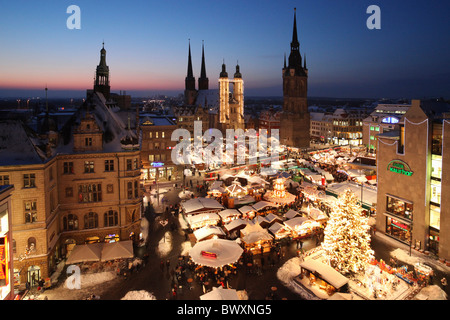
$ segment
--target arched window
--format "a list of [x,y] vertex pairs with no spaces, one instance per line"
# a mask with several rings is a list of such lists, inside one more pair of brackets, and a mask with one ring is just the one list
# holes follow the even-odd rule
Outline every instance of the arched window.
[[116,226],[118,225],[118,215],[117,211],[110,210],[104,213],[104,225],[105,227]]
[[98,214],[93,212],[90,212],[84,216],[84,227],[85,229],[89,229],[98,228]]
[[63,217],[63,227],[65,231],[76,230],[78,230],[78,217],[74,214],[68,214],[68,215]]
[[36,239],[34,237],[30,237],[27,242],[27,246],[29,253],[34,253],[36,250]]

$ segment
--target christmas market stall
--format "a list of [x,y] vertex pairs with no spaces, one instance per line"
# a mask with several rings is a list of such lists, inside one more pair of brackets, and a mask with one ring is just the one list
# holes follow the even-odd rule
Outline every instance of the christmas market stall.
[[186,219],[191,229],[194,230],[207,226],[211,226],[212,225],[214,226],[218,224],[220,220],[220,217],[215,213],[203,213],[199,214],[193,215],[186,217]]
[[217,180],[211,184],[211,185],[208,191],[207,192],[208,195],[215,198],[221,197],[225,192],[225,188],[223,186],[223,181]]
[[240,233],[240,229],[242,229],[246,227],[248,223],[248,221],[240,218],[234,220],[229,223],[224,225],[224,229],[228,236],[229,237],[233,239],[238,237]]
[[282,224],[278,222],[275,222],[275,223],[268,228],[268,229],[273,235],[275,240],[279,240],[287,238],[291,235],[291,230]]
[[311,236],[314,232],[316,230],[321,228],[320,224],[305,217],[298,217],[284,221],[284,225],[290,230],[291,230],[291,235],[292,239],[296,239],[303,238]]
[[218,201],[211,198],[200,197],[184,201],[182,201],[180,207],[185,216],[194,215],[202,213],[217,213],[225,209]]
[[241,235],[241,239],[244,244],[245,249],[253,254],[258,254],[268,252],[270,252],[272,245],[273,241],[273,237],[266,229],[262,228],[259,224],[249,223],[246,227],[240,230]]
[[279,216],[272,213],[270,213],[264,217],[268,221],[269,225],[270,226],[274,224],[276,222],[282,223],[283,221],[283,219]]
[[314,293],[318,297],[322,299],[327,299],[335,293],[338,292],[348,292],[348,287],[349,279],[328,265],[315,259],[309,259],[300,263],[300,267],[301,271],[298,277],[294,278],[294,282],[305,287]]
[[241,217],[241,212],[240,212],[236,209],[226,209],[224,210],[219,212],[218,215],[220,216],[222,223],[222,224],[226,224],[232,221]]
[[290,210],[284,214],[284,217],[287,219],[291,219],[297,217],[301,217],[302,215],[302,214],[292,209],[288,209]]
[[255,210],[253,206],[246,205],[239,208],[238,209],[240,213],[241,211],[242,217],[250,219],[253,219],[255,215],[256,210]]
[[221,227],[215,226],[206,226],[201,228],[194,231],[193,233],[195,237],[197,242],[200,241],[207,240],[213,238],[225,238],[226,236],[225,232],[223,231]]
[[278,204],[283,205],[289,204],[295,201],[295,195],[292,194],[286,191],[285,180],[284,178],[278,178],[273,181],[273,190],[271,191],[267,191],[264,196],[264,199],[271,202]]
[[277,204],[269,201],[260,201],[252,205],[252,206],[255,212],[260,215],[264,215],[264,214],[272,212],[277,210],[278,206]]
[[234,241],[223,239],[211,239],[198,242],[191,248],[189,253],[191,258],[194,263],[201,266],[205,266],[215,268],[219,268],[229,264],[233,264],[236,263],[243,253],[243,249]]

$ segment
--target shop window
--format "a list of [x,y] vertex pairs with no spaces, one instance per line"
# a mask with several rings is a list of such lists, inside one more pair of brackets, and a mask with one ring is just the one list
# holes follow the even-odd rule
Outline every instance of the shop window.
[[430,224],[429,222],[430,227],[432,227],[438,230],[440,230],[440,216],[441,212],[440,211],[440,207],[432,204],[430,206]]
[[434,179],[431,179],[431,196],[430,201],[436,204],[440,204],[441,202],[441,182]]
[[389,213],[397,215],[407,219],[412,220],[413,218],[413,204],[409,202],[393,197],[387,195],[386,211]]
[[431,176],[432,178],[441,179],[442,165],[442,157],[443,156],[439,155],[432,154],[432,169]]
[[397,220],[390,217],[386,217],[386,234],[387,234],[399,240],[408,244],[412,243],[411,242],[411,228],[409,225]]

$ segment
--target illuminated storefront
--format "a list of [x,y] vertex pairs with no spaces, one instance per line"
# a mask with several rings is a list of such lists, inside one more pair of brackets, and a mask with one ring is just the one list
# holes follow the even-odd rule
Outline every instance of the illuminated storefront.
[[10,197],[13,187],[8,185],[0,186],[0,300],[12,300],[14,297],[14,276],[12,262],[12,226],[11,228],[12,220],[12,216],[10,210],[11,206]]

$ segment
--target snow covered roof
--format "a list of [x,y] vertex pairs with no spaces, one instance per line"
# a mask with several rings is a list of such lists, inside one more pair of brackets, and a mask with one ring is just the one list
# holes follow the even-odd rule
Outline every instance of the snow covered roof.
[[195,211],[200,211],[210,209],[223,209],[224,207],[216,200],[209,198],[205,198],[201,197],[199,198],[195,198],[181,203],[182,208],[183,208],[185,213],[187,214],[191,214],[197,212]]
[[239,216],[242,214],[236,209],[226,209],[224,210],[219,212],[218,215],[223,219],[224,219],[230,216]]
[[221,287],[215,287],[209,292],[200,296],[200,300],[240,300],[236,290],[234,289],[224,289],[224,288],[220,286]]
[[252,211],[256,211],[255,210],[252,206],[246,205],[244,206],[243,206],[238,209],[242,214],[246,214]]
[[25,126],[20,121],[10,120],[6,120],[4,121],[0,121],[0,165],[14,165],[37,164],[44,163],[47,158],[45,154],[38,146],[45,143],[45,141],[40,139],[30,130],[26,130]]
[[270,207],[278,207],[278,205],[274,203],[267,201],[260,201],[253,205],[254,210],[258,211],[264,208],[269,206]]
[[203,227],[194,231],[193,233],[195,237],[198,241],[200,241],[212,235],[218,235],[225,236],[225,234],[221,227],[213,226],[206,226],[204,227]]
[[202,213],[200,214],[189,216],[186,218],[188,222],[190,225],[198,223],[203,221],[214,220],[220,220],[219,216],[217,214],[213,213]]
[[297,217],[284,221],[284,224],[289,228],[293,230],[294,230],[296,226],[300,226],[301,225],[306,221],[308,221],[309,220],[305,217]]
[[237,228],[242,226],[246,226],[248,223],[248,221],[238,218],[223,226],[229,232]]
[[272,240],[273,236],[269,234],[267,230],[261,227],[258,223],[254,224],[253,223],[249,223],[245,228],[241,230],[242,237],[240,238],[246,243],[254,243],[260,241]]
[[286,214],[285,212],[285,216],[287,219],[291,219],[302,215],[299,212],[295,211],[292,209],[290,209]]
[[317,260],[313,259],[309,259],[299,264],[301,267],[310,271],[319,273],[321,278],[333,286],[338,289],[342,287],[348,283],[349,279],[344,276],[340,273],[331,267]]

